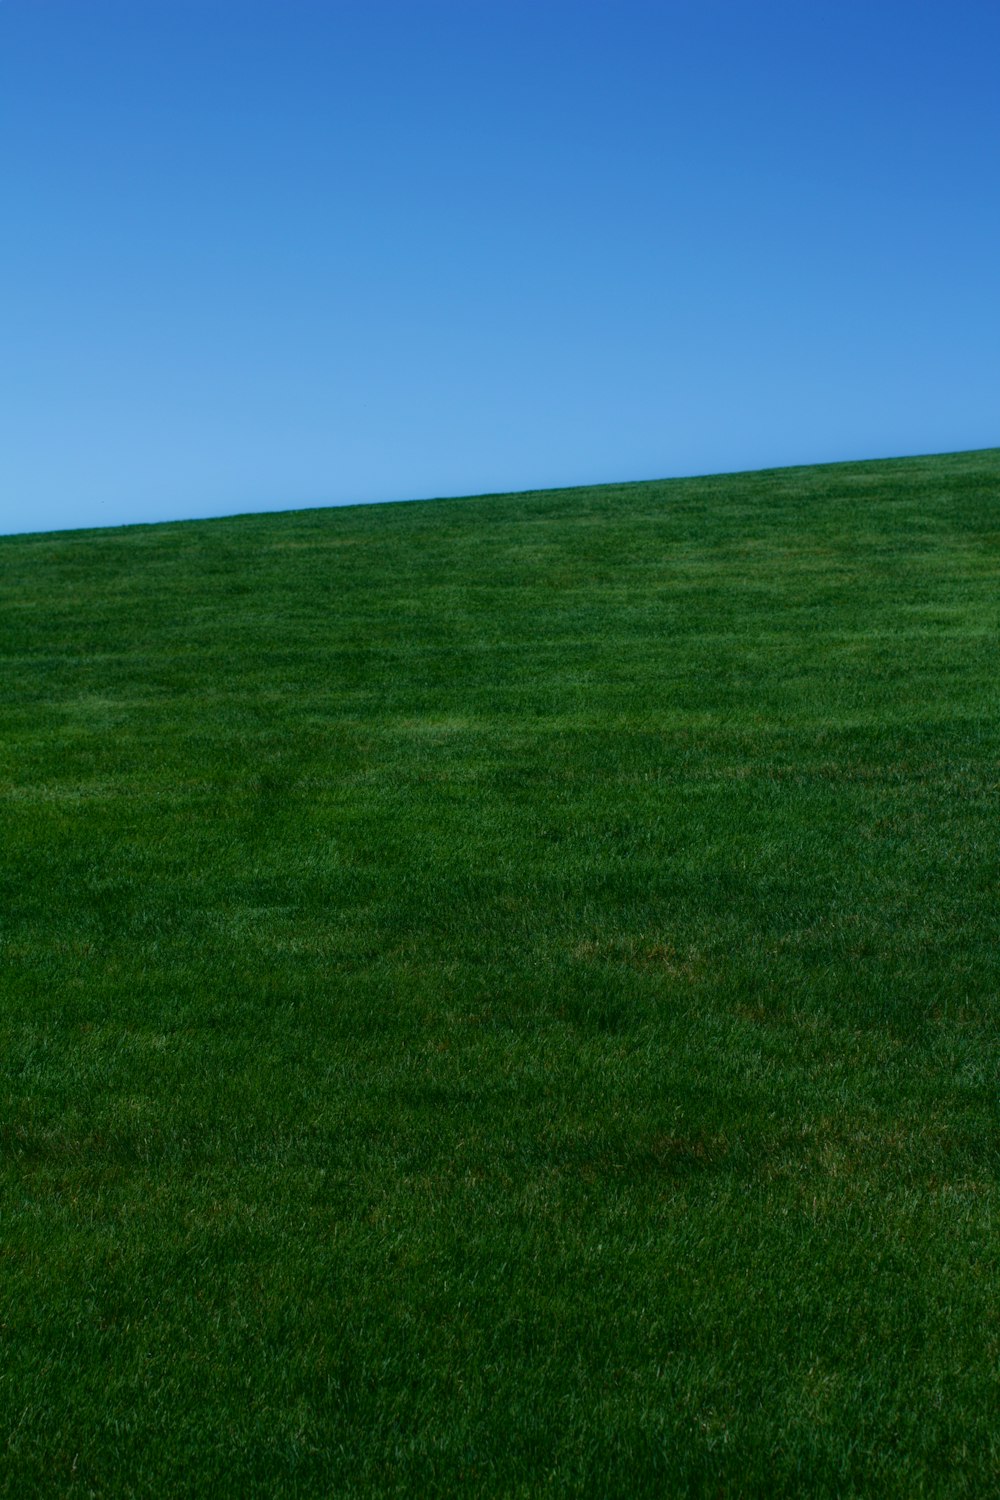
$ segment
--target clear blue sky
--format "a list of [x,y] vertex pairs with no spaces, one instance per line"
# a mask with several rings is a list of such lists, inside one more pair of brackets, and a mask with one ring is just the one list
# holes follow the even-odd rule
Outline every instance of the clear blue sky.
[[997,0],[600,0],[3,0],[0,4],[0,274],[0,532],[585,483],[1000,444],[1000,9]]

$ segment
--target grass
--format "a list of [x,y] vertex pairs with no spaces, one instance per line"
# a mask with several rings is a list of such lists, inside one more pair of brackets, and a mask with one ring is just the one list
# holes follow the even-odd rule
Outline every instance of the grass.
[[17,1496],[984,1496],[1000,1485],[1000,1259],[998,1253],[998,679],[1000,451],[657,483],[42,536],[0,541],[2,976],[0,1493]]

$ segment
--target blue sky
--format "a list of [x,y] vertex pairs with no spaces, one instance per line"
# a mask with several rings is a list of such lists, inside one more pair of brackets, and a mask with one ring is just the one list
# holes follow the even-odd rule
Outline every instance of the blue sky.
[[529,0],[4,0],[0,7],[0,90],[2,337],[0,344],[0,532],[564,485],[1000,444],[1000,8],[995,1],[805,0]]

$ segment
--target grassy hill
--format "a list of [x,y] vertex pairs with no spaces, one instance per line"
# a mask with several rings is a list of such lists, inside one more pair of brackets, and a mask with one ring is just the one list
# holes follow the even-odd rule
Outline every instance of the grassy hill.
[[3,1274],[0,1280],[0,1493],[13,1495],[984,1496],[1000,1484],[998,1181],[1000,450],[939,457],[433,503],[295,513],[0,540],[0,786]]

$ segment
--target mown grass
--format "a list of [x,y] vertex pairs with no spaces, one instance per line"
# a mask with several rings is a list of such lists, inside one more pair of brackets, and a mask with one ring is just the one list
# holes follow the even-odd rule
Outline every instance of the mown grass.
[[951,456],[515,496],[5,539],[0,544],[3,1049],[0,1490],[7,1495],[984,1496],[1000,1484],[997,1036],[1000,450]]

